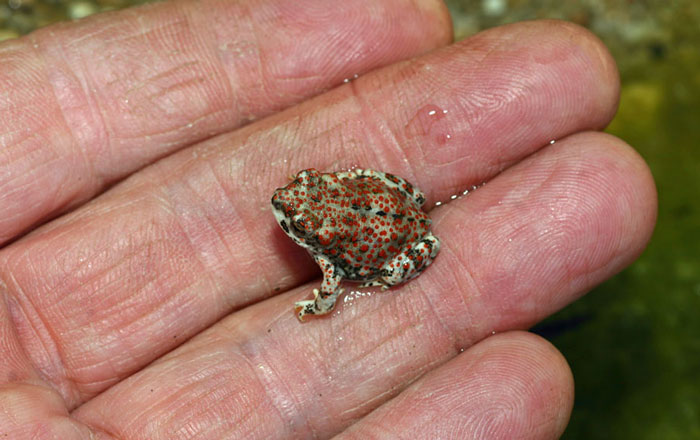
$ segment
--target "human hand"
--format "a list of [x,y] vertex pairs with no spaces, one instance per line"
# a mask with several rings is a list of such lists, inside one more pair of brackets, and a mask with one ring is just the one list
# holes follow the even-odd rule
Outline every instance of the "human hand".
[[[597,132],[613,118],[619,93],[614,63],[598,40],[574,25],[556,22],[524,23],[493,29],[452,46],[448,14],[438,1],[356,0],[341,2],[264,0],[244,2],[168,2],[48,28],[0,47],[0,238],[6,245],[0,252],[0,438],[122,439],[195,438],[556,438],[564,430],[572,404],[573,384],[566,362],[548,342],[523,331],[631,263],[647,242],[655,221],[656,195],[648,169],[636,153],[618,139]],[[302,168],[337,170],[353,166],[369,167],[401,174],[428,194],[427,208],[484,181],[484,187],[432,210],[433,230],[442,241],[440,256],[419,278],[383,293],[339,303],[332,316],[299,324],[292,306],[318,286],[316,265],[276,225],[268,203],[273,190]],[[358,73],[359,79],[311,98]],[[21,239],[17,236],[41,223],[46,223]]]

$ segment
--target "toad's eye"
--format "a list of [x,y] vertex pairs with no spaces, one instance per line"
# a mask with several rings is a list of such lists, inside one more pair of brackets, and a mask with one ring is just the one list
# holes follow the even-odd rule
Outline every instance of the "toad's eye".
[[319,218],[310,213],[306,212],[305,213],[301,213],[295,216],[291,219],[290,224],[292,232],[298,236],[307,236],[311,235],[321,226],[321,222]]
[[298,233],[302,235],[306,232],[306,224],[305,220],[303,218],[299,219],[296,219],[292,220],[291,225],[293,230]]

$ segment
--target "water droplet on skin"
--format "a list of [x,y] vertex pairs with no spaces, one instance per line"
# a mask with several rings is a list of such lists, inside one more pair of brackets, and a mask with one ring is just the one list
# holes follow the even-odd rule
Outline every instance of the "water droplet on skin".
[[448,111],[432,104],[428,104],[420,108],[406,125],[407,136],[411,137],[424,136],[440,145],[444,144],[452,138],[452,135],[445,130],[445,123],[443,121]]
[[440,135],[436,138],[437,142],[441,145],[445,145],[444,144],[451,139],[451,135],[447,134],[442,134],[444,135]]

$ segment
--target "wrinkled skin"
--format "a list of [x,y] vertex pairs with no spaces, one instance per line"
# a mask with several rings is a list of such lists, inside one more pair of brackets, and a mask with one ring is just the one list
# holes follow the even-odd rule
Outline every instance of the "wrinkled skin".
[[[523,331],[630,264],[646,246],[655,222],[656,194],[649,170],[637,154],[621,140],[598,132],[613,118],[619,94],[615,64],[597,38],[577,26],[551,21],[523,23],[492,29],[453,45],[447,12],[439,1],[361,0],[329,3],[318,0],[161,3],[46,29],[0,46],[0,308],[0,438],[22,439],[325,438],[557,438],[565,427],[572,407],[573,379],[564,358],[543,339]],[[419,277],[385,295],[357,296],[336,305],[338,315],[300,325],[290,307],[320,282],[317,266],[286,236],[269,213],[270,191],[299,169],[346,169],[358,164],[394,171],[425,191],[434,234],[441,239],[440,257]],[[486,181],[468,196],[451,200],[451,196]]]

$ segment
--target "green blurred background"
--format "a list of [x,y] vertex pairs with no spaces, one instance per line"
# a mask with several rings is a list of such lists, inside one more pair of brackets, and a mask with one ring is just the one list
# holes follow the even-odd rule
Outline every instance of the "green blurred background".
[[607,130],[633,145],[649,163],[659,191],[659,215],[656,229],[650,245],[637,262],[575,303],[536,327],[534,331],[546,337],[561,350],[570,363],[576,381],[576,401],[570,424],[563,439],[700,439],[700,180],[700,70],[700,0],[596,0],[580,1],[448,0],[453,14],[456,38],[465,37],[487,27],[509,22],[538,18],[558,18],[575,22],[589,28],[607,44],[618,64],[622,85],[619,112]]
[[[607,44],[617,61],[622,81],[620,111],[607,130],[632,144],[650,164],[659,192],[659,217],[655,234],[646,252],[632,266],[534,329],[554,343],[568,358],[576,380],[576,403],[565,439],[700,439],[700,290],[700,176],[700,150],[695,146],[700,136],[700,0],[589,0],[573,1],[551,0],[446,0],[453,14],[456,39],[461,39],[488,27],[510,22],[540,18],[557,18],[572,21],[589,28]],[[117,9],[141,2],[132,0],[5,0],[0,6],[0,40],[16,37],[51,22],[81,18],[101,11]]]

